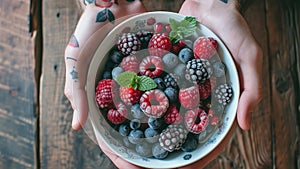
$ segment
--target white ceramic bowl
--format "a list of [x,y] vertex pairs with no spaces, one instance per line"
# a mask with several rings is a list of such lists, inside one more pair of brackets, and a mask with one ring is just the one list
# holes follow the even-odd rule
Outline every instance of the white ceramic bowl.
[[231,55],[221,40],[213,32],[200,23],[197,36],[203,36],[212,37],[217,40],[219,45],[218,52],[221,61],[226,64],[227,70],[226,74],[227,82],[232,86],[234,94],[231,102],[226,107],[221,120],[221,124],[212,130],[210,135],[206,140],[202,140],[202,142],[195,151],[189,152],[184,152],[180,151],[171,153],[166,159],[162,160],[142,157],[138,155],[133,151],[125,147],[118,138],[121,138],[118,132],[111,128],[102,115],[95,102],[95,88],[100,78],[99,78],[107,60],[107,53],[116,43],[116,37],[119,36],[126,27],[130,27],[133,29],[145,28],[149,27],[146,23],[147,19],[151,18],[155,18],[156,22],[169,23],[169,17],[179,21],[185,18],[185,16],[176,13],[168,12],[150,12],[142,14],[130,18],[123,22],[112,30],[106,37],[97,50],[92,60],[89,68],[86,88],[87,92],[89,107],[89,115],[95,132],[99,133],[104,142],[118,155],[129,162],[142,167],[151,168],[176,168],[190,164],[202,158],[216,148],[228,133],[235,119],[240,89],[239,88],[239,81],[237,71]]

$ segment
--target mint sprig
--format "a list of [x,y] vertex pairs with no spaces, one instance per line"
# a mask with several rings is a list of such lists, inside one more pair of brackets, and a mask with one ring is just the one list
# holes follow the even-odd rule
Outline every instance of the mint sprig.
[[135,73],[133,72],[127,71],[122,73],[117,77],[117,79],[116,80],[119,85],[125,87],[131,87],[135,89],[138,89],[142,91],[145,91],[153,89],[157,87],[157,85],[154,81],[154,80],[149,77],[143,76],[139,76]]
[[177,21],[174,19],[170,18],[169,21],[170,25],[172,30],[169,35],[170,36],[170,40],[174,43],[176,43],[180,41],[180,40],[188,37],[192,35],[193,35],[197,28],[197,21],[195,17],[186,17],[181,21]]

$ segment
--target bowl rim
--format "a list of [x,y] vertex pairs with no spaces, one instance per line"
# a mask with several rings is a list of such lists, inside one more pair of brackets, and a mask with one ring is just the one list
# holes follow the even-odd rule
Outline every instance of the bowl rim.
[[[167,163],[158,161],[168,161],[168,168],[173,168],[185,166],[189,164],[193,163],[201,159],[205,156],[211,152],[222,142],[229,132],[233,124],[236,119],[237,109],[237,104],[240,94],[240,88],[239,79],[236,67],[233,59],[231,54],[226,46],[220,38],[206,26],[198,22],[199,27],[210,33],[217,40],[222,51],[224,56],[228,59],[226,63],[230,63],[229,67],[233,71],[227,72],[229,78],[226,79],[231,83],[232,81],[228,79],[235,78],[234,90],[234,94],[232,100],[230,104],[233,108],[233,115],[229,116],[228,126],[224,129],[224,132],[220,136],[216,143],[212,145],[212,148],[200,157],[189,160],[184,163],[172,163],[173,160],[162,160],[154,159],[156,163],[146,163],[149,165],[141,164],[142,161],[124,157],[121,152],[116,150],[114,145],[112,145],[106,140],[101,132],[96,126],[97,120],[91,111],[92,109],[93,113],[96,107],[97,113],[101,113],[97,107],[94,99],[95,97],[95,93],[96,75],[98,71],[99,66],[106,55],[108,51],[104,54],[102,54],[102,58],[96,57],[97,54],[102,53],[103,48],[105,49],[106,44],[102,42],[111,41],[113,36],[114,38],[117,32],[121,30],[131,22],[136,20],[141,19],[148,17],[152,17],[163,16],[171,17],[177,19],[182,19],[187,16],[178,13],[163,11],[157,11],[153,12],[148,12],[136,15],[125,20],[111,30],[101,43],[98,47],[90,63],[87,76],[86,88],[89,107],[89,120],[91,121],[94,131],[99,133],[99,135],[104,143],[110,148],[112,152],[116,153],[119,157],[131,163],[141,167],[160,168],[163,164],[166,165]],[[227,114],[224,111],[223,114]],[[214,135],[217,133],[214,131]],[[98,61],[95,59],[99,59]]]

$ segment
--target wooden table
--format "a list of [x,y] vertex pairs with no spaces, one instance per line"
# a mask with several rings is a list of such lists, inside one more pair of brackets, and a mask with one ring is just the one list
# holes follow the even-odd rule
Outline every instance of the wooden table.
[[[72,110],[68,101],[63,93],[65,71],[63,55],[65,47],[74,29],[81,12],[76,5],[76,0],[46,0],[42,1],[32,0],[1,0],[0,5],[0,154],[0,169],[23,169],[40,168],[47,169],[66,168],[70,169],[95,168],[103,168],[108,169],[115,168],[111,162],[87,136],[83,131],[72,131],[71,126]],[[263,67],[264,98],[253,114],[253,124],[251,130],[246,132],[237,128],[227,147],[221,155],[205,168],[244,168],[249,169],[262,168],[295,169],[300,167],[300,145],[299,138],[300,108],[299,75],[300,63],[300,10],[299,0],[258,0],[245,12],[245,17],[264,52]],[[178,11],[183,0],[143,0],[149,11],[158,10]]]

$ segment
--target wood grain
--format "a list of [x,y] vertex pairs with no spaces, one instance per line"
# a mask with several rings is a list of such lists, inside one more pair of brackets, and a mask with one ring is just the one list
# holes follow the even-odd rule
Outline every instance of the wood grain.
[[9,0],[0,1],[0,144],[0,168],[6,169],[9,168],[14,168],[27,169],[34,168],[36,162],[35,159],[36,123],[35,112],[35,88],[33,72],[34,66],[34,56],[33,51],[34,45],[28,29],[29,1],[23,1],[13,2]]

